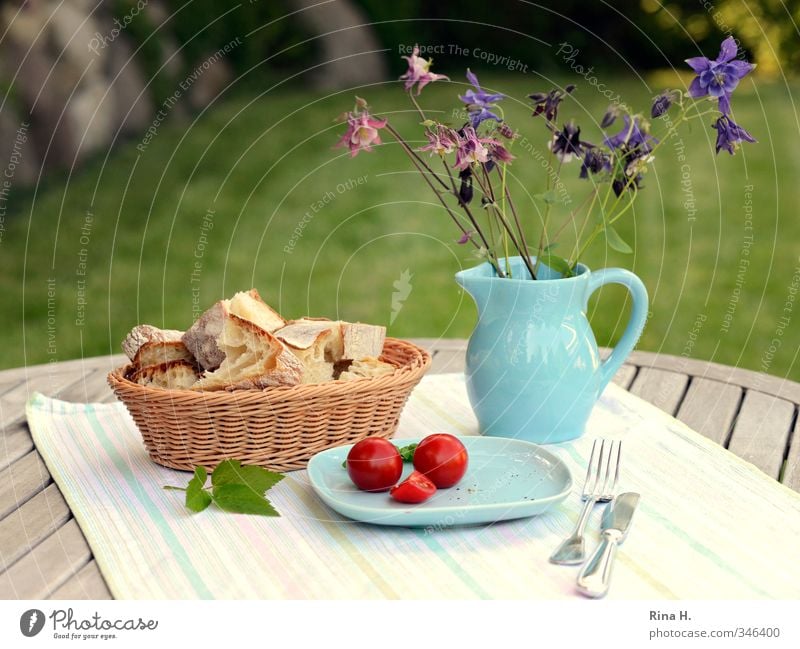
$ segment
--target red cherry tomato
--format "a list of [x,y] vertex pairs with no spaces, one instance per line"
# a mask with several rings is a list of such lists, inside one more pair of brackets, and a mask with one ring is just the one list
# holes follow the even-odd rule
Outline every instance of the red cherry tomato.
[[380,438],[367,438],[355,444],[348,454],[346,464],[348,475],[356,486],[361,490],[375,492],[385,491],[396,485],[402,474],[403,462],[398,450],[390,441]]
[[413,456],[413,462],[415,469],[423,473],[439,488],[449,488],[459,482],[466,472],[468,464],[468,454],[462,442],[455,436],[448,434],[433,434],[423,439],[418,445]]
[[390,491],[390,496],[399,502],[411,504],[417,504],[423,502],[431,497],[436,491],[436,486],[423,474],[418,471],[413,471],[405,481],[393,487]]

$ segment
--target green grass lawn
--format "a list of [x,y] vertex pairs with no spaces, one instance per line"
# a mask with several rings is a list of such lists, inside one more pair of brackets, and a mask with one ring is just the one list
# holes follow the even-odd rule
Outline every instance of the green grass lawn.
[[[118,147],[105,161],[101,155],[70,177],[52,178],[35,193],[13,196],[0,247],[2,263],[0,325],[5,333],[0,352],[0,368],[120,351],[119,342],[132,326],[143,321],[174,328],[189,327],[198,308],[252,285],[288,318],[308,314],[388,324],[392,336],[468,337],[476,319],[475,307],[451,279],[458,269],[474,262],[466,246],[457,246],[454,228],[393,143],[352,160],[331,146],[342,129],[330,120],[352,104],[351,92],[321,98],[300,88],[256,98],[231,97],[189,123],[165,123],[141,154],[133,140]],[[660,151],[634,215],[620,223],[619,232],[636,247],[636,255],[621,255],[597,243],[584,260],[591,267],[624,266],[640,275],[650,291],[652,315],[638,348],[717,361],[799,379],[800,313],[792,313],[792,276],[800,262],[798,122],[787,89],[777,85],[744,83],[737,95],[736,116],[760,141],[735,157],[712,155],[714,131],[698,122],[682,136],[694,204],[687,207],[677,149],[671,142]],[[591,303],[591,319],[601,345],[618,339],[626,318],[623,290],[609,289]],[[606,100],[585,83],[562,109],[562,118],[574,113],[589,141],[600,136],[590,125],[604,113]],[[519,194],[542,192],[541,167],[522,150],[513,168]],[[506,102],[506,117],[539,147],[546,140],[542,125],[531,118],[524,102]],[[406,111],[408,107],[396,85],[363,91],[378,112]],[[483,82],[517,98],[544,87],[533,77],[487,77]],[[611,79],[627,104],[646,108],[651,92],[631,80]],[[456,87],[436,83],[422,94],[426,107],[453,108]],[[410,272],[410,293],[391,324],[393,284]],[[530,200],[519,199],[533,241],[538,232],[536,211]],[[392,118],[405,133],[414,133],[415,116],[407,111]],[[737,280],[743,248],[752,233],[748,268]],[[752,232],[746,230],[745,201],[752,201]],[[769,350],[774,338],[781,344],[773,356]],[[578,176],[575,163],[563,175]],[[587,189],[571,179],[570,190]]]

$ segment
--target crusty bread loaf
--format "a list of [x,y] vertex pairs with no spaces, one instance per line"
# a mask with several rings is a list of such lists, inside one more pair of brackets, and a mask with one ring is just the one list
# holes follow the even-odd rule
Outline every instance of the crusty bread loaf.
[[295,321],[276,331],[275,336],[285,343],[290,351],[303,363],[303,372],[302,383],[318,383],[333,380],[334,359],[333,350],[341,347],[341,335],[338,323],[321,320],[304,319],[299,321]]
[[221,331],[215,342],[223,356],[223,361],[216,370],[206,371],[201,379],[192,387],[196,390],[205,390],[262,388],[283,385],[294,385],[300,383],[303,372],[303,365],[275,336],[250,321],[233,314],[227,314],[222,323]]
[[130,376],[130,380],[138,384],[170,389],[189,389],[198,380],[198,373],[195,366],[192,362],[181,359],[143,367],[134,370]]
[[370,358],[376,358],[382,354],[386,331],[386,327],[359,323],[353,323],[341,322],[343,346],[341,358],[345,359],[360,360]]
[[261,328],[269,332],[274,332],[275,330],[285,326],[286,322],[277,312],[264,302],[257,290],[254,288],[249,291],[236,293],[229,301],[228,307],[231,313],[244,319],[251,321]]
[[133,361],[137,353],[142,346],[149,343],[180,342],[184,332],[176,330],[170,330],[160,329],[151,325],[145,324],[134,327],[128,334],[122,343],[122,349],[129,359]]
[[217,340],[222,332],[225,321],[230,314],[253,323],[262,330],[271,332],[285,325],[284,319],[262,300],[255,288],[249,291],[237,293],[229,300],[218,301],[201,316],[183,336],[183,342],[203,369],[213,371],[219,367],[226,356],[217,344]]
[[133,359],[133,363],[138,369],[146,366],[163,364],[171,361],[184,360],[194,364],[193,357],[181,340],[172,340],[171,341],[155,342],[148,342],[142,345],[136,353]]
[[349,381],[364,378],[376,377],[390,374],[396,370],[395,366],[385,362],[381,361],[376,358],[366,358],[352,361],[347,369],[343,371],[339,374],[338,379],[344,381]]

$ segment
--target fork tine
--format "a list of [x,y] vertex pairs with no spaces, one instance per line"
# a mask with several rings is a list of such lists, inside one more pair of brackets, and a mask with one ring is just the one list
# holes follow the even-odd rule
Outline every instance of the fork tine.
[[616,466],[614,480],[612,487],[612,492],[616,492],[617,487],[619,479],[619,475],[621,455],[621,449],[622,443],[621,439],[618,443],[616,461]]
[[[616,443],[612,440],[605,467],[605,477],[602,488],[601,499],[605,501],[612,499],[616,486],[619,474],[619,470],[621,447],[621,442],[617,440]],[[616,447],[616,456],[615,453],[615,445]]]
[[[598,442],[602,441],[599,439],[595,439],[593,443],[591,455],[588,463],[587,464],[587,470],[583,488],[583,496],[587,496],[593,493],[598,479],[599,471],[595,474],[593,471],[595,464],[595,455],[598,448]],[[602,457],[602,445],[600,448],[600,454]],[[590,485],[592,482],[592,476],[594,476],[594,483]],[[598,468],[600,466],[598,457]]]

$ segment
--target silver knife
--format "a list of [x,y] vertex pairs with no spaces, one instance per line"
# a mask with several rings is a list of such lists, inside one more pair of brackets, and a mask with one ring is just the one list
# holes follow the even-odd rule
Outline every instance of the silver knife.
[[577,587],[582,594],[594,598],[604,597],[608,591],[617,547],[623,543],[629,531],[633,516],[640,499],[640,494],[631,492],[618,495],[603,513],[602,523],[601,542],[592,555],[583,566],[578,574]]

